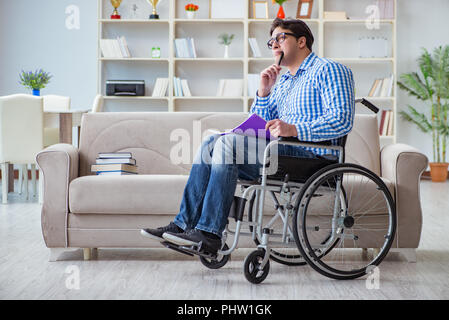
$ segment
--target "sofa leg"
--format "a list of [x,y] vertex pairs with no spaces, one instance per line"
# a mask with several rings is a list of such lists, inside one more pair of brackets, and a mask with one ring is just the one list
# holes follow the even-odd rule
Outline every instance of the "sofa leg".
[[91,248],[83,248],[84,260],[86,261],[91,260],[92,256],[92,252]]
[[414,248],[394,248],[390,249],[390,252],[397,252],[401,254],[409,263],[415,263],[417,262],[416,249]]
[[97,259],[98,257],[98,248],[92,248],[91,251],[91,255],[92,259]]

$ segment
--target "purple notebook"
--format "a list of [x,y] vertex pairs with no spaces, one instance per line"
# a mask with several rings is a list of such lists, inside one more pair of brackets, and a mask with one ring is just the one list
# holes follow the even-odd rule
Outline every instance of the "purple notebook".
[[252,115],[238,126],[231,130],[221,134],[223,135],[231,133],[234,133],[243,135],[263,138],[273,140],[278,139],[270,134],[269,130],[264,130],[267,122],[262,118],[256,114],[252,114]]

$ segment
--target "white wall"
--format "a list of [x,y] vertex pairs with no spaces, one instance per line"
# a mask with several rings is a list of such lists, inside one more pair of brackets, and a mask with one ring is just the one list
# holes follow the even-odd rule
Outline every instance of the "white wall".
[[[430,0],[426,1],[416,0],[398,0],[398,66],[397,71],[399,75],[405,73],[418,71],[418,64],[416,60],[421,53],[421,47],[425,48],[429,51],[433,51],[434,48],[441,45],[449,45],[449,0]],[[397,142],[409,144],[417,148],[427,155],[430,161],[434,161],[432,151],[432,141],[431,136],[423,133],[412,124],[398,119]],[[406,110],[409,104],[419,110],[428,110],[428,106],[422,102],[418,102],[415,98],[410,97],[401,89],[398,93],[398,110]]]
[[[90,106],[96,92],[96,74],[97,0],[41,0],[36,2],[29,0],[16,0],[12,1],[0,0],[0,95],[4,95],[28,91],[18,83],[18,75],[21,69],[35,69],[41,67],[55,75],[49,86],[41,94],[58,94],[71,96],[73,108],[80,109]],[[449,44],[449,0],[398,0],[398,74],[417,70],[416,60],[420,53],[420,48],[424,47],[430,50],[439,45]],[[431,137],[423,134],[412,125],[398,119],[397,137],[398,142],[409,144],[418,148],[432,160]],[[66,7],[73,4],[80,8],[80,30],[68,30],[65,25],[67,15],[65,11]],[[404,110],[408,104],[418,107],[425,106],[401,91],[398,94],[398,110]],[[289,16],[295,14],[285,12]]]
[[[40,68],[50,72],[53,76],[48,86],[41,91],[41,95],[50,94],[69,95],[72,99],[72,109],[85,109],[91,107],[96,93],[96,67],[97,9],[96,0],[42,0],[38,1],[26,0],[16,0],[12,1],[0,0],[0,95],[6,95],[16,93],[27,93],[31,92],[18,83],[21,70],[34,70]],[[67,30],[65,21],[68,16],[65,11],[68,5],[76,5],[80,11],[80,30]]]

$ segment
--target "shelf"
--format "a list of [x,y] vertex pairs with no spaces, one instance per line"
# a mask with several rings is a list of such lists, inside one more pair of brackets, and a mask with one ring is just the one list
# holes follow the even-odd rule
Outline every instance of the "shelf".
[[174,61],[185,61],[212,62],[242,62],[245,60],[242,58],[174,58]]
[[156,24],[161,23],[166,24],[170,23],[168,19],[151,19],[153,20],[147,19],[99,19],[98,21],[101,23],[107,23],[120,24],[137,23],[141,23]]
[[356,63],[361,63],[384,62],[394,62],[394,58],[341,58],[329,57],[325,57],[325,58],[337,61],[337,62]]
[[245,98],[243,96],[233,97],[215,96],[202,96],[178,97],[174,96],[173,99],[178,100],[241,100]]
[[[371,22],[371,20],[365,19],[356,19],[350,20],[352,19],[345,20],[323,19],[323,23],[334,23],[353,24],[364,24],[368,21]],[[394,20],[388,19],[382,19],[384,20],[379,20],[379,23],[384,24],[393,24],[394,22]]]
[[174,22],[177,23],[244,23],[245,20],[243,19],[175,19]]
[[251,57],[247,59],[251,62],[253,62],[262,61],[260,62],[270,61],[270,62],[275,60],[275,58],[273,57],[259,57],[257,58]]
[[104,96],[102,97],[106,100],[167,100],[168,102],[169,98],[170,97],[161,97],[143,96]]
[[[248,19],[248,22],[251,23],[264,23],[271,24],[273,21],[273,19]],[[306,23],[319,23],[320,20],[318,19],[300,19]]]
[[169,59],[167,58],[102,58],[104,57],[98,59],[101,61],[136,61],[153,62],[169,62]]

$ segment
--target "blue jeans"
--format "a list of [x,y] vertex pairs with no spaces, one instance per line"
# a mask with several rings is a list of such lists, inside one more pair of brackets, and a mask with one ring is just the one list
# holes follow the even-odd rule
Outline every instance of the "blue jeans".
[[[195,156],[188,180],[184,192],[179,212],[173,221],[176,225],[185,230],[194,228],[215,234],[220,237],[227,224],[227,220],[234,195],[238,178],[246,180],[254,180],[260,177],[263,160],[263,154],[267,141],[241,135],[229,134],[224,136],[218,135],[211,135],[206,137]],[[278,155],[286,155],[304,158],[317,158],[314,153],[297,146],[279,145],[278,150]]]

